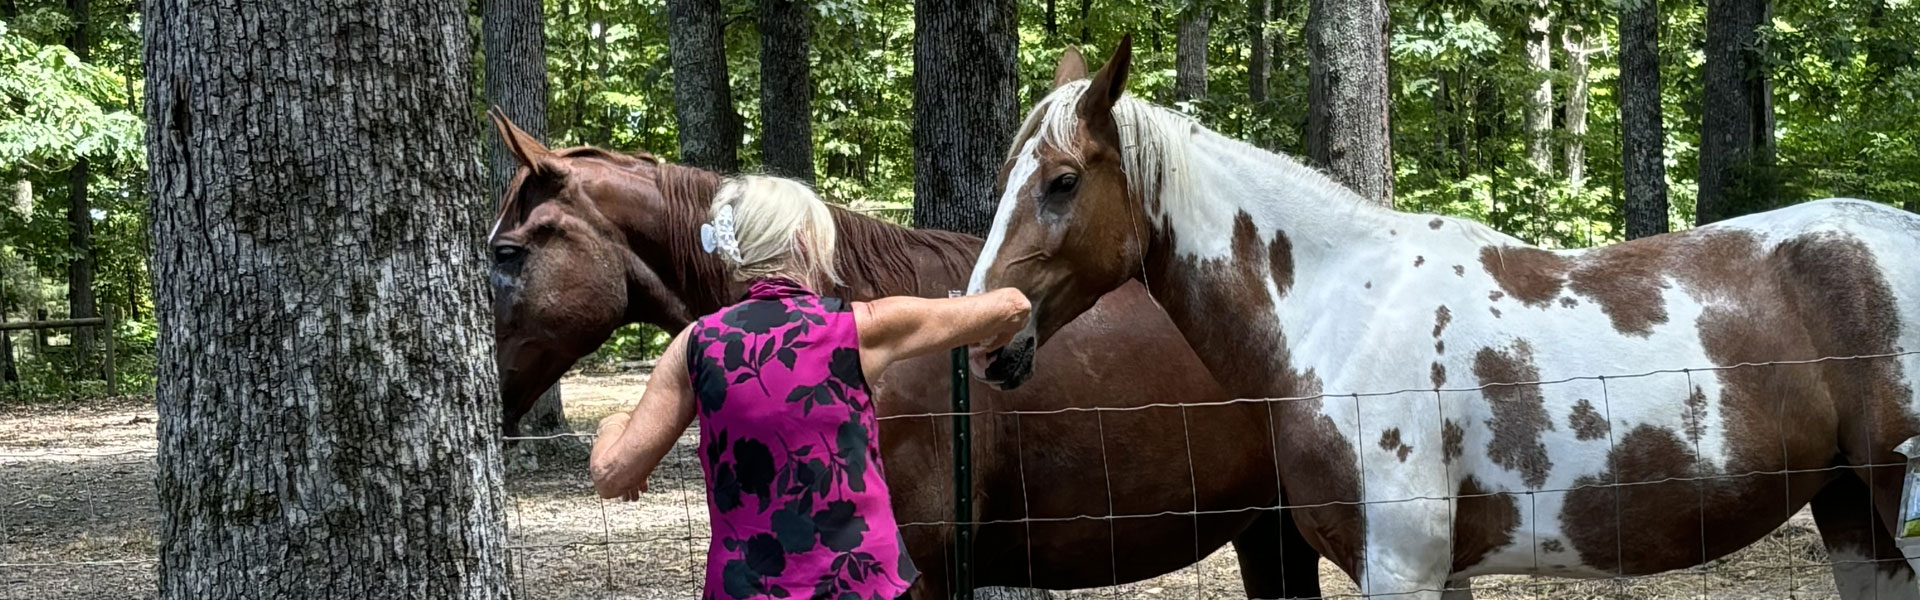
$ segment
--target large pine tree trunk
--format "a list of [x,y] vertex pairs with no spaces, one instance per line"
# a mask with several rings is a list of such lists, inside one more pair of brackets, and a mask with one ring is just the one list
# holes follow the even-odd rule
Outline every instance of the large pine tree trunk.
[[[546,46],[542,0],[482,0],[482,34],[485,63],[484,91],[488,105],[498,107],[523,130],[544,142],[546,137],[549,96],[545,55]],[[528,436],[542,436],[572,431],[565,415],[559,383],[545,392],[521,420],[520,432]],[[518,166],[500,136],[488,132],[482,135],[487,155],[489,195],[483,206],[496,207]],[[585,443],[578,438],[555,438],[533,446],[543,454],[563,452],[584,453]],[[522,454],[521,466],[537,466],[537,461],[525,461]]]
[[997,201],[992,195],[997,174],[1017,125],[1017,4],[1011,0],[916,0],[913,152],[915,168],[914,226],[985,236]]
[[1256,105],[1266,102],[1268,98],[1269,50],[1266,35],[1266,27],[1270,17],[1270,8],[1271,0],[1248,0],[1248,31],[1249,47],[1248,80],[1249,99]]
[[1568,54],[1568,69],[1569,87],[1566,94],[1566,121],[1565,128],[1568,134],[1565,149],[1565,167],[1569,186],[1576,190],[1583,188],[1585,180],[1585,138],[1588,127],[1587,118],[1590,89],[1588,79],[1590,56],[1584,31],[1577,25],[1563,26],[1564,46]]
[[1310,62],[1308,138],[1308,153],[1316,164],[1361,196],[1385,206],[1392,206],[1392,163],[1390,129],[1390,101],[1387,52],[1388,12],[1385,0],[1312,0],[1307,30]]
[[811,83],[808,56],[810,28],[809,3],[793,0],[759,0],[759,12],[762,139],[762,159],[767,172],[811,182],[814,178],[813,147],[811,136]]
[[[92,236],[92,219],[89,199],[90,161],[83,156],[77,160],[69,173],[69,203],[67,215],[69,226],[68,300],[70,319],[97,317],[94,283],[96,262]],[[80,61],[89,61],[91,52],[89,0],[67,0],[67,6],[74,25],[67,39],[67,46]],[[82,367],[95,364],[93,354],[95,329],[80,326],[72,330],[71,361]]]
[[1553,119],[1552,66],[1552,36],[1550,32],[1550,15],[1546,0],[1536,0],[1530,9],[1526,47],[1530,75],[1539,80],[1531,91],[1524,113],[1524,127],[1527,133],[1527,161],[1537,173],[1547,174],[1552,171],[1551,139]]
[[1205,1],[1191,0],[1180,14],[1178,25],[1176,45],[1176,71],[1175,100],[1183,102],[1203,100],[1207,95],[1207,68],[1208,40],[1212,11]]
[[1619,87],[1623,186],[1627,238],[1633,239],[1667,232],[1669,228],[1667,191],[1664,166],[1664,147],[1665,137],[1661,100],[1661,85],[1658,42],[1660,17],[1659,0],[1622,0],[1619,17],[1621,46]]
[[668,0],[670,54],[674,79],[675,114],[678,126],[680,161],[688,165],[724,173],[738,172],[741,134],[740,117],[734,109],[729,83],[724,40],[724,14],[719,0]]
[[509,597],[497,421],[500,414],[487,311],[482,188],[471,99],[472,57],[467,2],[452,0],[309,0],[264,6],[237,0],[149,0],[142,9],[157,341],[159,597],[164,600],[359,598],[497,599]]
[[1706,21],[1707,34],[1703,89],[1704,101],[1699,159],[1697,223],[1702,225],[1767,208],[1772,199],[1770,172],[1773,161],[1773,126],[1771,88],[1766,71],[1766,56],[1756,29],[1769,21],[1769,0],[1709,0]]

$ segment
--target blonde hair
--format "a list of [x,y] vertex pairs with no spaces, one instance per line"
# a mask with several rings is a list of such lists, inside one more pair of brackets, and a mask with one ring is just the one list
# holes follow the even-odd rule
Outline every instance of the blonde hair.
[[737,254],[717,252],[735,281],[747,281],[768,277],[788,277],[808,286],[839,285],[841,281],[834,267],[836,231],[830,210],[806,184],[786,178],[758,175],[742,175],[727,179],[716,194],[709,212],[709,221],[716,220],[723,208],[732,207]]

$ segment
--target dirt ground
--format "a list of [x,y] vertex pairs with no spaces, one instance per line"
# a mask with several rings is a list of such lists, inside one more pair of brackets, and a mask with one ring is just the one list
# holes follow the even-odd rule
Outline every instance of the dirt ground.
[[[152,495],[153,409],[149,401],[127,400],[76,405],[0,407],[0,600],[45,600],[153,597],[156,512]],[[591,496],[581,456],[546,458],[537,470],[509,476],[509,520],[517,597],[544,600],[698,598],[708,524],[692,435],[683,438],[653,480],[654,488],[637,503],[603,502]],[[1521,577],[1483,577],[1474,579],[1475,597],[1483,599],[1835,598],[1835,592],[1815,530],[1804,512],[1753,547],[1710,565],[1655,577],[1618,581],[1577,581]],[[1232,549],[1226,547],[1194,567],[1141,583],[1055,594],[1057,598],[1244,598]],[[646,383],[644,373],[573,375],[563,385],[568,415],[577,429],[588,430],[604,415],[631,405]],[[1328,595],[1354,597],[1355,589],[1330,563],[1321,563]]]

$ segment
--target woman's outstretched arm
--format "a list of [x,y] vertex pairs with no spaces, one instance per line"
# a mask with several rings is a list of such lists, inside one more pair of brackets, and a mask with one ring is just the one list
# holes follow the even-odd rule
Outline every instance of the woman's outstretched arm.
[[930,299],[914,297],[890,297],[854,305],[860,338],[862,366],[869,379],[874,380],[890,363],[924,354],[968,344],[980,345],[982,350],[991,350],[1003,345],[1028,322],[1030,303],[1021,292],[1012,288],[1003,288],[978,295],[946,299]]
[[659,359],[640,400],[630,413],[614,413],[601,421],[598,436],[591,450],[590,467],[593,482],[600,497],[634,499],[645,490],[647,478],[695,418],[696,404],[689,380],[687,360],[687,339],[692,329],[691,325],[672,340]]

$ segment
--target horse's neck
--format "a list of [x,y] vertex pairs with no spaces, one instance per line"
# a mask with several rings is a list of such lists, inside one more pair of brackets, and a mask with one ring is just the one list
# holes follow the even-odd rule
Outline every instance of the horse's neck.
[[1286,352],[1284,341],[1305,331],[1282,330],[1282,323],[1314,322],[1314,318],[1365,318],[1363,306],[1345,305],[1322,292],[1363,285],[1355,279],[1380,266],[1370,263],[1414,226],[1416,217],[1375,206],[1303,165],[1206,131],[1195,131],[1187,145],[1183,177],[1164,179],[1162,196],[1147,203],[1152,239],[1142,277],[1196,350],[1234,394],[1295,394],[1301,389],[1274,389],[1274,379],[1233,376],[1247,365],[1226,364],[1247,357]]

